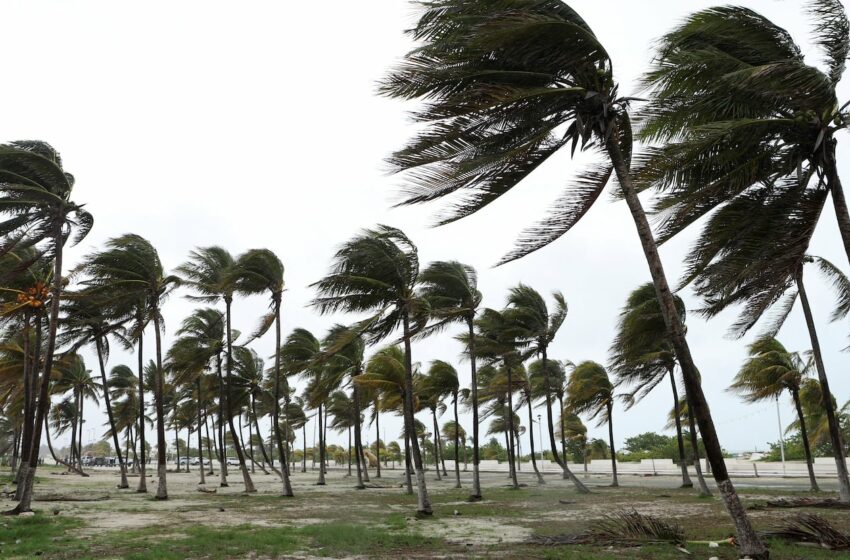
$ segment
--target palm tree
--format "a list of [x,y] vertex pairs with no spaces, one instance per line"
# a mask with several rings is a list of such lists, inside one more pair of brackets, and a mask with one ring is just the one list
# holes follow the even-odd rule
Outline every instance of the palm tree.
[[587,428],[578,415],[562,410],[559,420],[559,425],[561,428],[562,436],[571,443],[578,446],[581,452],[584,471],[586,476],[588,471],[587,466],[588,448]]
[[[139,342],[139,359],[141,364],[141,340],[143,331],[148,322],[152,322],[154,327],[156,359],[153,388],[156,413],[157,445],[157,472],[158,478],[157,499],[167,499],[165,418],[164,405],[164,372],[162,364],[162,342],[161,337],[164,327],[161,306],[169,294],[179,283],[179,279],[171,275],[166,275],[157,251],[146,239],[134,234],[126,234],[106,241],[106,249],[94,253],[86,257],[81,267],[86,277],[82,282],[104,307],[114,309],[109,315],[128,320],[135,317],[135,334]],[[143,393],[144,383],[139,383],[141,418],[144,414]],[[140,420],[140,431],[144,423]],[[140,481],[140,491],[144,485]]]
[[71,344],[75,352],[83,345],[93,343],[97,354],[105,405],[111,433],[121,475],[121,480],[117,488],[128,488],[129,484],[127,479],[126,466],[122,455],[114,418],[108,386],[106,370],[106,362],[109,352],[108,335],[116,333],[120,336],[120,330],[122,326],[120,322],[110,322],[104,314],[104,309],[98,306],[94,295],[80,292],[72,295],[64,305],[63,329],[60,337],[61,345]]
[[[264,386],[264,370],[265,364],[255,351],[246,347],[238,346],[234,348],[235,363],[234,368],[236,374],[235,383],[238,387],[244,388],[249,402],[248,413],[249,429],[252,422],[257,435],[261,433],[258,420],[257,401],[268,401],[274,397],[266,392]],[[271,467],[279,476],[283,477],[283,471],[279,472],[271,463],[261,436],[258,440],[260,451],[265,463]],[[281,466],[284,471],[288,470],[285,461]]]
[[178,267],[177,272],[182,275],[184,282],[198,294],[190,297],[195,300],[211,303],[223,300],[225,305],[225,331],[226,343],[225,354],[226,374],[224,380],[224,410],[234,448],[239,461],[246,493],[251,493],[256,491],[245,461],[243,450],[233,420],[235,413],[229,398],[230,382],[233,366],[233,332],[231,324],[231,310],[234,294],[238,288],[239,272],[233,257],[223,248],[216,246],[196,249],[190,253],[189,261]]
[[[451,397],[455,427],[458,426],[458,401],[460,390],[460,386],[457,372],[453,366],[447,362],[440,360],[435,360],[431,364],[423,383],[425,394],[439,401],[447,397]],[[459,430],[454,430],[454,455],[455,477],[455,488],[461,488],[459,460]],[[439,441],[440,431],[434,416],[435,441]]]
[[38,255],[53,261],[52,285],[49,292],[48,328],[42,377],[32,424],[29,457],[23,457],[22,465],[28,465],[23,477],[19,476],[19,483],[23,488],[17,505],[9,514],[18,514],[31,511],[32,493],[35,473],[38,463],[41,434],[48,410],[48,393],[56,348],[56,339],[63,282],[62,270],[64,245],[74,232],[73,243],[77,243],[87,235],[93,224],[93,217],[70,198],[74,185],[74,177],[63,169],[61,157],[53,147],[43,141],[20,141],[0,145],[0,214],[5,218],[0,224],[0,254],[34,248]]
[[443,424],[442,431],[443,437],[447,440],[455,441],[455,464],[458,465],[458,455],[457,450],[459,445],[463,447],[464,459],[464,471],[467,467],[467,433],[457,420],[449,420]]
[[483,295],[477,288],[477,273],[473,267],[454,261],[438,261],[430,264],[420,274],[419,278],[421,295],[428,303],[431,315],[438,321],[437,325],[446,325],[450,322],[463,322],[467,328],[466,353],[470,362],[471,378],[470,387],[471,393],[470,398],[473,420],[472,436],[473,458],[473,472],[472,491],[469,501],[480,501],[482,497],[479,470],[480,455],[479,448],[479,404],[474,329],[476,314]]
[[[314,285],[318,294],[312,305],[324,313],[339,311],[357,313],[367,312],[373,314],[355,326],[355,330],[366,334],[368,343],[374,343],[385,338],[401,326],[405,353],[405,393],[404,414],[406,431],[412,434],[414,417],[413,396],[413,374],[411,338],[423,328],[426,320],[425,303],[415,290],[419,272],[418,254],[415,245],[398,229],[381,225],[373,230],[365,230],[343,245],[336,253],[331,273]],[[411,451],[417,480],[418,498],[417,512],[429,516],[432,512],[426,485],[421,454],[416,437],[411,436]]]
[[237,262],[238,274],[237,290],[246,295],[267,292],[271,300],[271,311],[261,318],[261,323],[254,336],[262,336],[274,323],[275,335],[273,412],[273,430],[282,468],[283,494],[286,498],[294,496],[292,489],[285,445],[279,429],[280,409],[280,399],[285,398],[287,406],[289,397],[288,386],[281,387],[282,381],[285,385],[286,380],[281,378],[280,350],[281,346],[281,316],[282,294],[284,290],[284,266],[278,257],[269,249],[252,249],[240,256]]
[[[517,410],[524,405],[527,407],[530,444],[532,465],[540,485],[545,484],[545,481],[538,467],[534,445],[534,434],[533,403],[536,397],[532,383],[532,379],[525,367],[517,369],[517,385],[519,386],[520,400],[517,405]],[[541,449],[543,444],[540,441]]]
[[607,372],[603,366],[593,361],[585,361],[578,364],[571,373],[567,382],[567,396],[566,409],[577,415],[587,415],[590,420],[598,419],[597,425],[608,424],[613,480],[612,486],[617,487],[618,483],[616,460],[613,431],[613,421],[614,387],[610,381]]
[[778,400],[783,392],[788,391],[793,399],[798,418],[812,491],[819,491],[813,468],[813,462],[805,420],[800,399],[800,384],[814,366],[811,358],[804,361],[799,354],[788,352],[780,342],[773,338],[760,338],[748,346],[749,358],[738,372],[729,390],[743,397],[746,402],[753,403],[768,400]]
[[483,208],[522,181],[552,155],[568,145],[606,154],[608,160],[587,170],[568,189],[546,221],[528,231],[504,261],[518,258],[547,245],[564,234],[587,213],[614,174],[632,215],[683,376],[725,504],[735,524],[742,554],[756,559],[766,557],[768,552],[749,521],[726,470],[723,453],[663,268],[653,234],[629,169],[632,150],[629,98],[620,97],[610,57],[588,24],[568,5],[558,0],[523,0],[495,5],[487,0],[440,0],[422,5],[422,17],[409,33],[421,42],[381,84],[384,95],[428,101],[415,115],[425,128],[407,147],[395,153],[390,160],[398,171],[412,171],[403,204],[418,204],[465,190],[465,198],[453,197],[454,207],[439,223],[454,221]]
[[103,389],[102,385],[94,380],[91,376],[91,371],[86,368],[84,360],[79,355],[71,355],[65,359],[66,365],[59,368],[62,376],[55,382],[54,390],[60,393],[71,392],[71,399],[74,407],[73,420],[73,433],[78,439],[75,444],[73,434],[71,444],[72,452],[76,454],[77,465],[82,471],[82,463],[81,459],[84,415],[84,404],[86,399],[93,400],[97,405],[99,401],[98,395]]
[[[624,398],[627,410],[647,395],[668,376],[673,396],[674,408],[678,408],[679,398],[675,375],[676,357],[651,283],[645,283],[631,292],[619,318],[616,335],[610,349],[611,356],[610,364],[614,374],[616,387],[633,387]],[[693,487],[688,471],[679,412],[674,415],[683,488]],[[679,319],[685,321],[686,311],[684,303],[680,297],[675,297]],[[701,479],[700,484],[701,493],[708,488]]]
[[[553,458],[562,469],[564,478],[570,478],[580,492],[586,493],[588,489],[569,469],[566,458],[559,457],[555,440],[551,402],[552,390],[552,380],[548,374],[549,370],[548,349],[566,318],[568,310],[566,301],[562,293],[557,291],[552,294],[556,304],[554,311],[550,313],[545,300],[540,293],[529,286],[520,284],[510,290],[508,298],[508,307],[512,312],[512,320],[518,324],[522,330],[521,336],[529,345],[531,350],[540,360],[539,378],[543,384],[541,388],[546,404],[548,429]],[[533,443],[533,430],[530,438]]]
[[[642,79],[652,98],[642,111],[641,137],[648,142],[665,142],[661,148],[651,151],[646,162],[646,179],[665,190],[660,206],[667,210],[660,238],[668,239],[701,216],[738,198],[771,188],[771,198],[796,197],[799,190],[807,188],[810,178],[816,177],[814,204],[820,209],[831,192],[845,251],[850,259],[850,217],[840,181],[836,159],[837,133],[850,125],[847,101],[842,106],[836,94],[850,51],[850,27],[841,0],[811,0],[805,3],[813,24],[813,42],[822,58],[824,69],[806,64],[806,57],[789,32],[753,10],[736,6],[714,7],[694,13],[660,40],[651,70]],[[805,251],[807,239],[797,239],[795,245]],[[808,216],[814,223],[819,219],[820,211]],[[790,181],[780,180],[793,175],[798,177]]]

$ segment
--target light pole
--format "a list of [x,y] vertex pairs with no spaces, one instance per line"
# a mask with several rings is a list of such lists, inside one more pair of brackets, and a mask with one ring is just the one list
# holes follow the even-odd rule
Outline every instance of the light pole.
[[540,448],[540,460],[543,461],[543,447],[542,430],[541,415],[539,414],[537,415],[538,433],[538,437]]

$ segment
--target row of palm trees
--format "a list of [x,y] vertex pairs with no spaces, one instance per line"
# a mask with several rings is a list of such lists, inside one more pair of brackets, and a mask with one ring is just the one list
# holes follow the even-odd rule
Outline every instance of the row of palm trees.
[[[734,304],[744,304],[735,332],[741,335],[778,304],[777,329],[798,298],[805,314],[838,470],[841,500],[850,501],[850,488],[838,424],[803,279],[809,244],[827,199],[831,197],[845,250],[850,259],[850,218],[840,181],[836,158],[837,135],[850,124],[849,104],[838,101],[837,91],[850,51],[850,27],[841,0],[808,0],[806,4],[822,66],[810,66],[789,32],[750,8],[726,6],[700,10],[679,23],[656,44],[652,65],[642,78],[642,94],[649,99],[633,112],[635,98],[621,95],[608,51],[581,15],[561,0],[518,0],[499,4],[484,0],[439,0],[422,5],[422,17],[408,32],[418,44],[382,82],[381,92],[391,97],[425,101],[413,114],[421,129],[412,141],[390,157],[390,163],[407,178],[402,204],[418,204],[457,194],[437,223],[449,223],[476,212],[512,189],[555,153],[568,146],[602,156],[572,182],[544,221],[526,231],[503,263],[527,255],[563,236],[586,214],[614,175],[618,197],[626,200],[645,256],[662,318],[683,379],[688,405],[698,424],[717,486],[734,522],[742,555],[766,559],[769,554],[742,506],[727,471],[718,437],[673,294],[656,247],[703,217],[708,219],[687,261],[683,285],[694,284],[709,317]],[[645,189],[657,192],[653,209],[661,218],[654,233],[638,194]]]

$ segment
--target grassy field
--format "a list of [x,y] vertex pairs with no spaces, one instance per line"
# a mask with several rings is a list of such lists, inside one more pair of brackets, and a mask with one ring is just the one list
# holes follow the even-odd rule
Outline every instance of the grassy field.
[[[629,509],[679,523],[685,530],[692,558],[737,559],[737,551],[727,543],[711,549],[705,541],[721,541],[733,532],[719,499],[698,498],[692,490],[678,489],[674,478],[624,478],[619,489],[609,488],[605,478],[591,478],[592,494],[580,495],[558,477],[548,477],[546,486],[537,486],[529,476],[521,490],[507,489],[505,475],[489,474],[484,476],[485,501],[467,504],[468,489],[454,490],[452,481],[435,482],[433,470],[428,475],[435,515],[425,520],[414,516],[416,497],[404,494],[398,471],[372,481],[372,487],[358,492],[344,472],[330,471],[327,487],[314,486],[315,475],[297,473],[294,479],[296,498],[281,498],[276,476],[256,474],[258,494],[242,495],[239,474],[231,471],[230,488],[217,488],[218,478],[210,479],[208,488],[218,490],[215,494],[197,492],[198,473],[169,473],[170,500],[157,502],[152,496],[114,488],[118,477],[112,473],[96,473],[87,479],[48,469],[40,471],[33,517],[0,517],[0,558],[93,559],[125,558],[136,560],[271,558],[426,558],[430,557],[459,558],[681,559],[689,557],[671,544],[647,544],[640,546],[543,546],[528,543],[532,536],[582,533],[610,513]],[[836,552],[773,540],[770,544],[773,559],[837,559],[850,557],[850,552]],[[744,488],[740,491],[747,505],[760,504],[771,497],[812,495],[787,488]],[[759,529],[770,529],[795,513],[787,510],[752,511],[753,519]],[[836,527],[850,532],[850,511],[818,510]],[[0,508],[9,509],[13,503],[3,499]]]

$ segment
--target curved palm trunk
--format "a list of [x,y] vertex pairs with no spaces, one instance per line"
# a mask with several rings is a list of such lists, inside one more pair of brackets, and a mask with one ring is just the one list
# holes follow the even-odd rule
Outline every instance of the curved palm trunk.
[[[199,461],[200,481],[200,485],[205,485],[205,467],[203,454],[202,437],[202,426],[205,426],[205,422],[202,422],[202,408],[199,404],[197,408],[197,437]],[[200,377],[198,377],[196,381],[196,387],[198,395],[198,402],[201,403],[201,388]]]
[[418,495],[417,513],[424,515],[432,515],[432,510],[426,484],[421,453],[414,429],[413,402],[412,355],[410,337],[409,314],[408,309],[403,309],[403,327],[405,358],[405,382],[404,407],[405,428],[410,437],[410,444],[414,469],[416,474]]
[[804,416],[799,397],[799,389],[795,387],[790,389],[800,425],[801,435],[805,454],[808,473],[810,481],[811,491],[816,492],[820,491],[815,475],[813,467],[813,462],[807,430]]
[[468,333],[469,335],[468,350],[471,370],[471,390],[473,421],[472,433],[473,439],[473,469],[472,492],[469,497],[469,501],[478,501],[482,499],[479,466],[480,459],[479,444],[479,426],[478,393],[477,374],[475,348],[474,327],[474,316],[467,318]]
[[631,214],[647,261],[664,320],[682,372],[686,390],[693,405],[692,413],[699,425],[713,473],[727,509],[735,525],[741,554],[756,560],[767,558],[769,554],[762,540],[753,527],[747,514],[729,477],[722,451],[707,401],[701,387],[699,373],[692,359],[682,323],[678,315],[651,229],[631,178],[628,163],[619,146],[620,133],[612,118],[606,147]]
[[[263,441],[262,437],[258,437],[259,442],[259,446],[263,460],[275,473],[282,478],[282,474],[271,462]],[[254,427],[258,436],[260,436],[260,430],[257,417],[255,405],[255,397],[252,393],[251,398],[251,404]],[[268,473],[262,465],[261,468],[267,475]],[[284,469],[286,468],[285,463],[283,463]]]
[[674,411],[675,423],[677,434],[677,440],[682,478],[682,488],[692,488],[693,484],[688,473],[688,467],[685,455],[684,445],[682,433],[680,413],[679,400],[675,377],[674,370],[671,366],[668,370],[668,375],[671,381],[671,386],[674,402]]
[[367,471],[368,465],[364,465],[362,470],[360,464],[365,463],[364,454],[362,447],[361,422],[361,415],[360,398],[358,389],[356,383],[352,382],[353,403],[355,408],[354,427],[354,439],[356,460],[357,480],[356,489],[365,489],[363,471]]
[[82,470],[83,425],[84,421],[84,397],[83,390],[81,387],[78,394],[79,410],[79,425],[77,454],[80,468]]
[[209,429],[209,419],[208,410],[205,404],[204,409],[204,413],[203,424],[206,437],[207,456],[209,464],[209,470],[206,475],[214,476],[213,462],[214,463],[213,457],[213,453]]
[[[692,414],[688,413],[689,431],[689,437],[694,459],[694,466],[698,481],[700,491],[699,494],[703,497],[709,497],[713,495],[708,487],[701,468],[701,461],[698,443],[697,430],[694,419]],[[689,401],[688,406],[690,410],[691,405]]]
[[822,404],[827,416],[830,438],[832,444],[834,457],[836,464],[839,487],[839,498],[841,502],[850,503],[850,480],[848,480],[848,473],[838,421],[835,413],[833,399],[831,394],[812,313],[803,282],[802,265],[796,276],[796,281],[803,310],[812,345],[812,349],[822,393]]
[[535,454],[533,422],[533,411],[531,401],[531,396],[529,393],[527,400],[527,404],[529,423],[530,449],[531,453],[531,458],[533,469],[537,477],[538,483],[540,485],[544,485],[545,481],[537,466],[536,458]]
[[138,344],[138,369],[139,385],[138,389],[139,395],[139,424],[137,432],[137,437],[140,447],[139,454],[140,472],[139,481],[136,492],[140,493],[147,493],[146,480],[146,469],[147,457],[145,433],[145,415],[144,392],[144,364],[143,351],[144,347],[143,338],[143,330],[140,330]]
[[226,399],[220,354],[216,356],[217,369],[217,373],[219,384],[219,404],[217,412],[217,417],[214,428],[217,439],[218,457],[220,465],[220,487],[228,487],[227,476],[227,468],[226,457],[227,453],[223,433],[223,428],[224,404]]
[[516,469],[516,457],[514,447],[514,437],[516,433],[513,420],[513,399],[512,366],[506,364],[507,376],[507,397],[508,403],[507,412],[507,422],[509,437],[509,447],[508,451],[509,471],[513,488],[517,489],[519,488]]
[[317,418],[318,422],[319,443],[319,477],[316,485],[326,485],[325,476],[325,454],[323,422],[323,415],[322,413],[323,407],[321,403],[318,404],[318,414]]
[[[590,491],[585,484],[578,479],[569,467],[567,461],[566,442],[564,416],[563,394],[559,392],[558,396],[560,411],[560,425],[561,435],[562,457],[563,461],[562,465],[564,476],[564,478],[569,478],[579,493],[590,493]],[[553,451],[555,448],[553,439],[553,441]]]
[[54,262],[54,273],[51,297],[50,317],[48,324],[48,339],[44,362],[44,368],[39,390],[35,421],[33,428],[32,443],[28,459],[29,466],[23,481],[24,487],[19,503],[10,513],[15,514],[31,511],[31,506],[35,471],[38,465],[42,426],[45,420],[49,403],[49,387],[52,372],[60,307],[60,301],[62,289],[63,235],[62,220],[58,217],[62,215],[61,210],[52,225],[53,229],[52,235],[55,253]]
[[456,390],[453,395],[453,409],[455,426],[454,439],[454,456],[455,478],[455,488],[461,488],[459,458],[459,437],[460,427],[458,417],[458,394]]
[[409,444],[410,438],[405,428],[405,456],[404,458],[405,472],[406,494],[413,495],[413,490],[411,474],[412,469],[410,455],[410,446]]
[[[24,405],[23,426],[20,434],[16,427],[15,438],[13,448],[12,466],[11,471],[14,475],[14,480],[16,484],[20,481],[25,479],[28,462],[24,459],[19,466],[17,462],[18,456],[28,457],[31,444],[35,410],[33,406],[34,390],[32,376],[38,365],[32,367],[30,357],[30,318],[28,310],[24,316],[22,331],[23,335],[23,369],[24,391]],[[16,498],[20,499],[19,493],[16,488]],[[19,484],[17,488],[22,492],[23,487]],[[20,451],[17,445],[20,444]],[[40,330],[40,323],[38,329]]]
[[245,455],[240,440],[241,434],[237,434],[233,419],[233,412],[229,392],[232,369],[232,352],[231,299],[225,298],[226,310],[226,341],[227,345],[226,352],[226,368],[225,391],[226,413],[228,424],[236,454],[239,461],[246,493],[252,493],[256,491],[245,460]]
[[824,168],[827,179],[827,183],[831,193],[839,230],[848,260],[850,260],[850,214],[844,194],[836,162],[836,139],[830,139],[825,151],[826,159]]
[[306,441],[307,441],[306,434],[306,422],[302,428],[303,451],[302,460],[302,473],[306,473],[307,471],[306,463],[307,459],[307,455],[306,450],[307,452]]
[[102,341],[100,337],[96,337],[95,341],[104,395],[104,399],[109,423],[113,438],[113,442],[118,460],[121,480],[117,488],[128,488],[129,486],[125,461],[122,456],[121,449],[112,409],[104,363]]
[[156,421],[157,437],[157,465],[158,483],[156,495],[156,499],[163,500],[168,499],[166,478],[167,470],[165,425],[163,375],[161,352],[161,336],[159,314],[159,310],[155,308],[154,313],[155,343],[156,361],[155,390],[154,398],[157,417]]
[[614,442],[613,425],[613,403],[609,401],[607,405],[608,411],[608,420],[609,442],[610,451],[611,455],[612,473],[613,478],[612,487],[619,487],[618,481],[617,468],[616,454]]
[[48,422],[48,418],[45,417],[44,431],[48,448],[50,453],[52,457],[56,463],[65,466],[69,469],[84,477],[88,477],[89,475],[76,468],[76,467],[58,458],[52,445],[52,441],[49,428]]
[[436,480],[441,482],[442,478],[440,472],[440,459],[439,438],[438,425],[436,417],[436,409],[432,409],[432,420],[434,432],[434,462],[436,474]]

